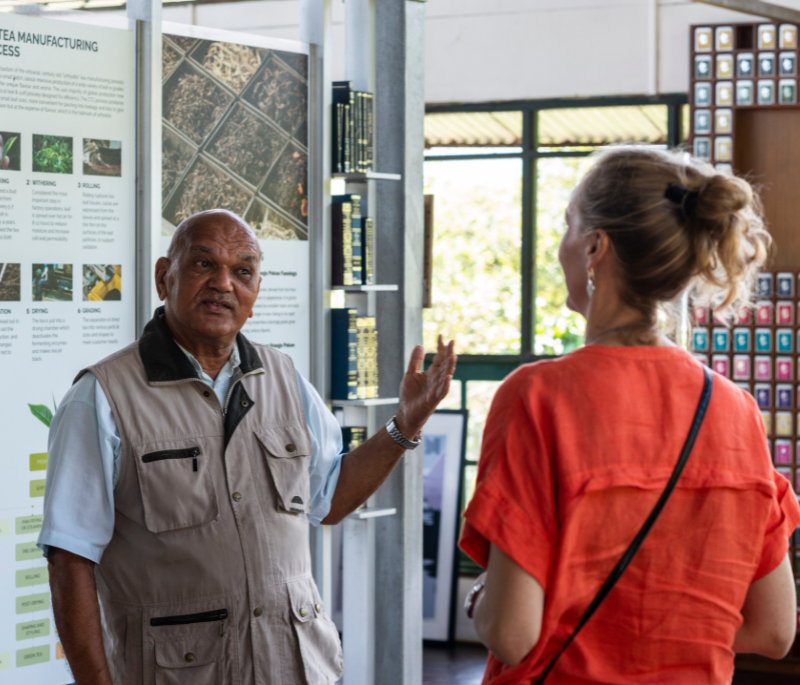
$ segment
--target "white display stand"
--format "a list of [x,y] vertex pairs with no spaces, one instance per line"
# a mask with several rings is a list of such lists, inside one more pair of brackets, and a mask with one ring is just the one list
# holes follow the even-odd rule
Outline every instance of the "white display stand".
[[53,622],[46,562],[35,544],[42,521],[48,432],[46,423],[80,369],[134,341],[135,272],[134,34],[128,21],[87,15],[83,24],[74,13],[67,20],[17,14],[12,11],[0,14],[0,48],[4,55],[0,68],[3,137],[9,153],[8,169],[0,170],[0,312],[0,373],[3,389],[0,406],[5,438],[0,485],[0,681],[8,685],[59,685],[72,682]]

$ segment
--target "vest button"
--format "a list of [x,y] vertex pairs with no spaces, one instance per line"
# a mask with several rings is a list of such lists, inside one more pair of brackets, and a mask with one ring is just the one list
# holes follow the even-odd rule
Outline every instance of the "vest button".
[[185,658],[184,656],[186,662],[192,662],[195,660],[195,656],[193,653],[189,652],[190,653],[186,653]]
[[211,394],[207,391],[204,391],[203,394],[205,397],[209,397],[210,395]]
[[248,407],[249,404],[247,400],[242,400],[241,402],[241,406],[244,408]]
[[301,617],[305,617],[308,615],[308,611],[304,608],[301,608],[299,612],[299,613]]
[[292,452],[296,451],[296,447],[294,444],[290,443],[291,444],[288,444],[284,447],[288,450],[286,451]]
[[315,607],[316,612],[319,613],[320,613],[322,609],[320,604],[316,604]]
[[241,493],[237,492],[234,492],[232,495],[233,500],[237,502],[241,501],[242,500],[242,496]]
[[254,611],[254,616],[258,617],[262,615],[263,611],[262,607],[256,607]]

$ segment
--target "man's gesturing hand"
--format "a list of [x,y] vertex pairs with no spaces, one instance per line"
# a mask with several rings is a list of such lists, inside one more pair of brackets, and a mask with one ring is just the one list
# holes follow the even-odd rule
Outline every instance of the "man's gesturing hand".
[[422,371],[425,352],[423,346],[416,346],[412,352],[408,367],[400,388],[400,406],[397,413],[396,424],[399,430],[409,439],[413,439],[422,428],[432,413],[448,393],[457,358],[454,352],[454,341],[444,344],[441,334],[438,339],[438,350],[433,362],[427,371]]

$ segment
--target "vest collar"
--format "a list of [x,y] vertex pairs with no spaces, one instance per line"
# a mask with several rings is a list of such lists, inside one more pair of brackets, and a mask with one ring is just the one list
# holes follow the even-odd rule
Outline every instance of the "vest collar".
[[[165,309],[162,305],[156,309],[153,318],[147,324],[139,341],[139,351],[149,383],[154,384],[177,382],[185,380],[200,379],[192,364],[173,339],[163,319]],[[240,359],[239,367],[243,375],[259,369],[263,369],[263,365],[254,347],[241,332],[237,334],[236,341]]]

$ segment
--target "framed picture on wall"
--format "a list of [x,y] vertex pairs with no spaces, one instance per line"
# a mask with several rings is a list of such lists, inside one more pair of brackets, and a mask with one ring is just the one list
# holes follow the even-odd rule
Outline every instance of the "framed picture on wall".
[[439,410],[432,415],[425,426],[423,435],[423,639],[438,642],[453,642],[455,630],[455,609],[458,569],[457,541],[460,528],[460,512],[466,444],[468,410]]

